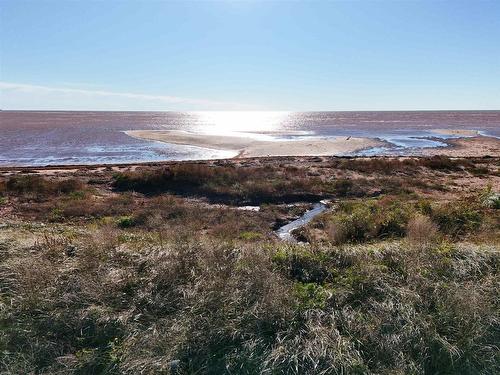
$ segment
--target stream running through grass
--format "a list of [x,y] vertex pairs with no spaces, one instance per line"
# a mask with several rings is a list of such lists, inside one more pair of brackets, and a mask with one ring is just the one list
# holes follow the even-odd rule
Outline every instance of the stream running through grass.
[[275,232],[281,240],[289,242],[298,242],[295,238],[292,233],[293,231],[302,227],[309,223],[312,219],[321,213],[328,209],[328,205],[329,201],[323,200],[321,202],[315,203],[311,209],[307,211],[301,216],[297,219],[292,221],[276,230]]

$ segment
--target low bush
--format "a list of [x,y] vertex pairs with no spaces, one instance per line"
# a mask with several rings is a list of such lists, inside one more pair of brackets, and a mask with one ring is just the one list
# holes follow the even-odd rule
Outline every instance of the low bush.
[[452,159],[449,157],[441,155],[438,155],[427,158],[421,158],[419,164],[430,169],[437,170],[453,171],[457,171],[461,170],[466,167],[474,167],[474,164],[466,159]]
[[420,214],[410,219],[407,225],[406,234],[407,237],[410,242],[415,245],[426,246],[430,244],[435,243],[438,239],[439,235],[439,231],[437,225],[428,217]]
[[407,223],[411,216],[414,209],[410,204],[403,203],[397,200],[390,199],[384,200],[341,203],[336,211],[330,216],[322,221],[330,240],[337,245],[348,242],[362,242],[377,238],[396,237],[400,237],[405,234]]
[[432,219],[439,227],[440,231],[455,238],[476,232],[480,228],[484,218],[484,213],[480,206],[473,200],[468,201],[455,201],[433,207],[431,215]]
[[417,161],[414,159],[383,158],[378,157],[376,158],[367,158],[337,159],[332,162],[332,166],[336,168],[355,171],[363,173],[369,173],[392,174],[396,172],[408,172],[408,170],[417,165]]
[[496,209],[500,209],[500,193],[494,191],[492,185],[488,185],[482,192],[481,191],[478,198],[480,203],[484,206],[488,208]]
[[338,198],[343,197],[361,197],[367,195],[370,185],[367,180],[363,178],[349,179],[343,178],[334,180],[332,187],[332,192],[334,196]]
[[33,194],[40,197],[61,194],[68,194],[83,189],[83,183],[76,179],[64,179],[50,180],[41,176],[33,175],[21,175],[19,176],[13,176],[9,178],[5,184],[5,190],[10,193],[21,195],[26,194]]

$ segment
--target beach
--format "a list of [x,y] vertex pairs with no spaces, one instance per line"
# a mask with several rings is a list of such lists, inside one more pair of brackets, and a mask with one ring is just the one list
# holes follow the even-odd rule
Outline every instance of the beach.
[[422,150],[421,154],[422,156],[445,155],[451,157],[477,157],[492,156],[496,157],[500,156],[500,139],[494,137],[478,136],[474,136],[470,137],[463,137],[446,140],[448,147],[431,148]]
[[[239,136],[211,135],[191,132],[171,130],[164,131],[144,130],[125,131],[128,136],[144,140],[157,141],[171,144],[184,145],[224,151],[234,151],[234,157],[298,156],[318,156],[343,155],[356,153],[373,148],[387,146],[386,142],[376,138],[360,137],[310,137],[306,139],[286,140],[263,140]],[[446,147],[423,148],[417,153],[423,156],[440,155],[446,155],[454,157],[500,156],[500,139],[493,137],[480,136],[476,130],[460,129],[437,129],[431,131],[437,134],[452,135],[457,138],[445,139]]]
[[167,143],[200,147],[219,150],[234,151],[236,157],[292,156],[319,156],[338,155],[355,152],[366,149],[383,146],[385,143],[376,139],[357,137],[311,137],[307,139],[287,140],[263,140],[250,138],[242,136],[235,136],[213,135],[173,130],[165,131],[143,130],[125,131],[126,135],[141,139],[158,141]]

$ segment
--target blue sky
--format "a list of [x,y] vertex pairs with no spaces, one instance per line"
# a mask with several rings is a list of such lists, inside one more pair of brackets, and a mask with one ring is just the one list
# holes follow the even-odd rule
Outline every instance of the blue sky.
[[0,108],[5,109],[185,110],[385,110],[440,109],[500,109],[500,1],[297,1],[293,2],[243,1],[194,2],[138,1],[0,1],[1,15]]

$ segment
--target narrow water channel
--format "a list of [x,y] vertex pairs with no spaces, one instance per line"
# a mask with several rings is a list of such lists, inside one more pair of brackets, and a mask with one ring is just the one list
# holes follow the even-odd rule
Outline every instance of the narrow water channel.
[[293,237],[292,232],[296,229],[302,227],[311,221],[314,217],[323,212],[328,208],[327,202],[322,201],[314,204],[313,208],[305,212],[302,216],[295,220],[281,227],[277,230],[275,232],[281,240],[289,242],[297,242],[297,240]]

